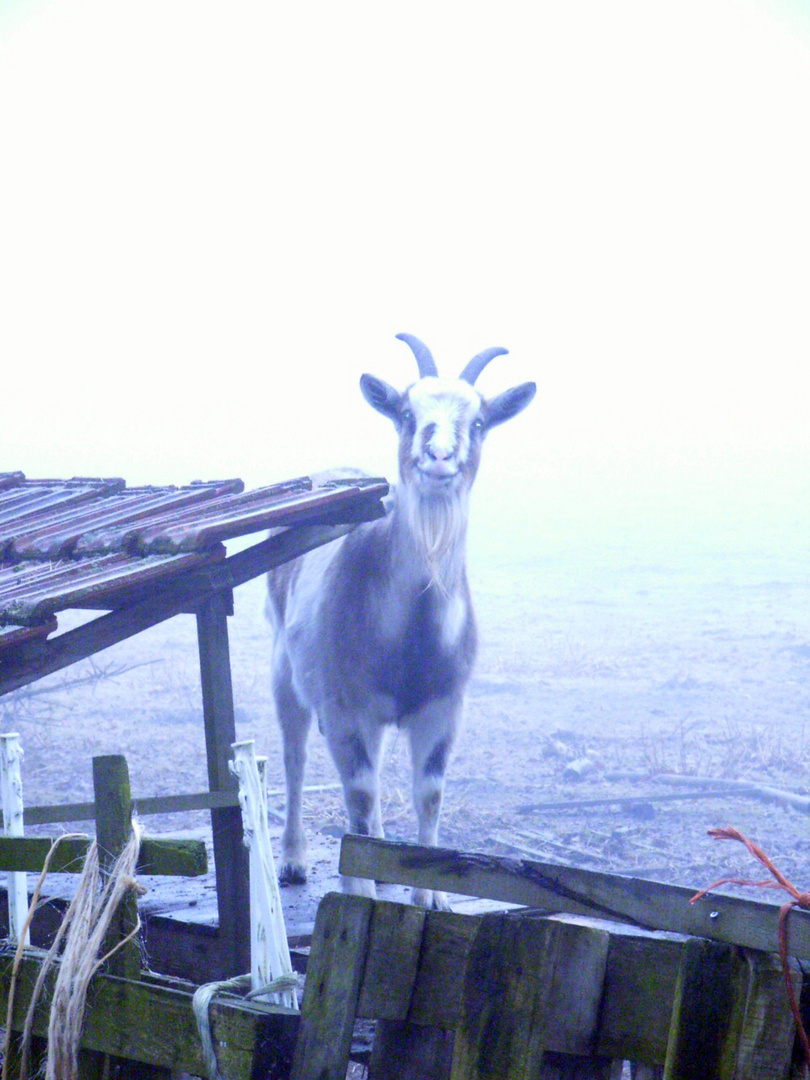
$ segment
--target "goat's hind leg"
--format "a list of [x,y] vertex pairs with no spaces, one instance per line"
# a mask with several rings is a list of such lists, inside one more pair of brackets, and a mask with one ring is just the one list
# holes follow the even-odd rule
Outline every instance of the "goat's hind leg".
[[282,733],[287,798],[286,803],[286,821],[282,836],[282,860],[278,880],[283,884],[304,884],[307,879],[307,848],[302,809],[304,776],[307,756],[307,743],[312,717],[311,711],[299,701],[294,689],[289,659],[285,650],[278,646],[274,657],[273,688],[277,715]]

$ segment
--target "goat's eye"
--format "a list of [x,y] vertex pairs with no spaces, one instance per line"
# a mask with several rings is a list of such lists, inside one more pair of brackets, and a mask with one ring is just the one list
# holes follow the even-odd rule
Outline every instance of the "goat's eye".
[[413,418],[413,413],[410,409],[406,409],[401,412],[400,416],[402,423],[409,423]]
[[477,417],[473,422],[471,426],[473,431],[477,432],[481,432],[484,427],[484,423],[481,417]]

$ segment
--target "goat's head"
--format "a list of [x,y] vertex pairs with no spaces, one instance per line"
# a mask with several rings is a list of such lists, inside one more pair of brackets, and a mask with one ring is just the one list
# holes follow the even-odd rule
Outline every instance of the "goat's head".
[[478,469],[482,444],[489,430],[511,418],[524,409],[535,396],[536,386],[533,382],[521,384],[488,401],[475,389],[474,384],[484,367],[496,356],[506,354],[506,349],[494,347],[477,354],[466,366],[457,379],[440,377],[430,350],[419,339],[407,334],[398,334],[398,338],[408,344],[416,357],[420,378],[401,394],[386,382],[367,374],[363,375],[360,382],[362,392],[370,404],[393,421],[400,436],[399,465],[402,482],[423,498],[446,497],[470,488]]

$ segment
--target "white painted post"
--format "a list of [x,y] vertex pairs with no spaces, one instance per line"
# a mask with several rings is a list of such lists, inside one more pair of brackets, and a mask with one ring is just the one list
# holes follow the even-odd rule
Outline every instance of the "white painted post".
[[[265,772],[266,759],[257,759],[253,740],[231,744],[234,754],[233,770],[239,781],[239,796],[245,840],[249,850],[251,918],[251,983],[253,991],[267,985],[281,976],[292,975],[292,966],[284,921],[280,894],[268,829]],[[291,1009],[297,1009],[295,991],[291,989],[267,995],[265,1000],[272,1000]]]
[[[19,733],[0,733],[0,792],[2,799],[3,835],[20,837],[24,835],[22,782],[20,764],[23,754]],[[10,871],[8,875],[8,885],[9,937],[19,944],[28,913],[27,874],[20,871]],[[30,935],[26,930],[24,945],[30,945]]]

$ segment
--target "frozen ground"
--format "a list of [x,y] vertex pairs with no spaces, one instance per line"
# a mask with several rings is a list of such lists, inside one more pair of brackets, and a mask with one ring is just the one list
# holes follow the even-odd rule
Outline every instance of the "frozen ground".
[[[631,498],[607,512],[596,480],[590,495],[573,501],[529,491],[501,502],[493,484],[474,507],[469,565],[483,644],[470,692],[466,720],[449,772],[441,840],[451,847],[526,855],[702,887],[726,873],[762,877],[743,848],[710,840],[706,829],[731,823],[760,843],[784,873],[802,889],[810,888],[810,831],[806,817],[795,810],[740,797],[544,809],[537,804],[673,792],[663,775],[748,779],[805,793],[810,791],[810,566],[804,506],[786,497],[731,500],[665,490]],[[202,790],[206,776],[194,620],[184,615],[2,702],[2,730],[18,730],[24,742],[24,794],[29,805],[90,799],[92,755],[125,752],[136,796]],[[270,760],[271,807],[283,811],[280,747],[269,692],[269,641],[262,614],[262,583],[255,582],[237,591],[231,641],[238,737],[253,738]],[[306,819],[314,844],[315,877],[309,893],[284,892],[294,921],[306,921],[320,892],[334,886],[338,839],[344,822],[340,792],[330,787],[307,796]],[[385,758],[383,813],[387,835],[407,840],[415,836],[405,738],[393,732]],[[312,736],[308,783],[329,786],[337,778],[318,732]],[[148,819],[151,832],[205,829],[204,814]]]

